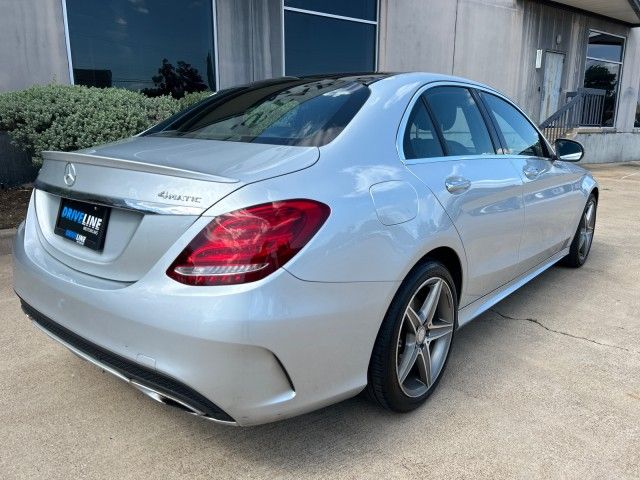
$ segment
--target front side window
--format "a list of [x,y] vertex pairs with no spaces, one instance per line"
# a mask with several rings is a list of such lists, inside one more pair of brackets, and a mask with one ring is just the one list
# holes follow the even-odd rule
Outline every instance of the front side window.
[[345,128],[365,102],[370,92],[369,88],[358,82],[342,79],[297,80],[265,82],[249,87],[219,92],[175,119],[149,131],[149,135],[285,145],[304,146],[321,146],[331,141]]
[[444,155],[442,148],[427,110],[422,98],[419,98],[410,114],[403,138],[403,145],[404,155],[406,159],[413,159],[437,157]]
[[171,94],[178,97],[193,91],[216,90],[213,54],[212,2],[190,2],[188,8],[181,2],[170,0],[66,0],[69,38],[75,84],[99,87],[119,87],[142,91],[151,96]]
[[498,129],[502,136],[508,154],[545,157],[545,150],[541,138],[538,132],[526,118],[515,108],[504,100],[494,95],[483,92],[480,93],[490,112]]
[[376,35],[377,25],[377,0],[338,1],[334,0],[284,0],[285,75],[308,75],[325,73],[370,72],[375,70]]
[[432,111],[439,128],[441,129],[448,155],[473,155],[494,154],[495,152],[486,124],[473,97],[468,89],[460,87],[435,87],[425,92],[425,98]]
[[624,53],[624,38],[590,30],[587,51],[585,73],[583,87],[605,91],[604,103],[601,116],[598,120],[601,126],[614,126],[618,92]]

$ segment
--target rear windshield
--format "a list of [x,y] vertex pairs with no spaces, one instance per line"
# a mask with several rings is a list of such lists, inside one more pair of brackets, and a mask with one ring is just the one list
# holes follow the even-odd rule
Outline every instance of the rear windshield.
[[322,79],[297,79],[262,84],[219,92],[187,111],[149,130],[146,135],[177,137],[300,146],[322,146],[333,140],[353,118],[369,96],[369,88],[357,81],[326,78]]

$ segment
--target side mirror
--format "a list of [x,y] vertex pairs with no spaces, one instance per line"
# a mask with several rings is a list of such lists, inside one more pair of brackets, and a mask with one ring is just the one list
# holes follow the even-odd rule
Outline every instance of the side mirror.
[[578,162],[583,158],[584,154],[584,147],[578,142],[573,140],[565,139],[557,139],[554,144],[557,159],[564,161],[571,162]]

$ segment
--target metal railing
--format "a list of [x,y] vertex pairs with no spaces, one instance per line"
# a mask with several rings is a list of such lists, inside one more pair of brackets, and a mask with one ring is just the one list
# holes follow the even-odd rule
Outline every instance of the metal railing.
[[587,88],[581,88],[574,92],[567,92],[567,103],[556,112],[540,124],[540,128],[548,139],[552,142],[559,138],[564,137],[571,130],[581,126],[598,127],[602,127],[606,90]]

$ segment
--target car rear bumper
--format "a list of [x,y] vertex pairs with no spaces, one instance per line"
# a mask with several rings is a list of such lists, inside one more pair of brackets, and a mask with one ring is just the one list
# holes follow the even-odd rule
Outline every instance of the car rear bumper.
[[128,284],[99,279],[76,271],[59,262],[46,252],[28,220],[17,232],[14,247],[14,287],[30,317],[43,329],[77,354],[126,380],[156,400],[168,399],[167,403],[214,420],[242,425],[260,424],[307,412],[357,394],[366,384],[369,358],[380,323],[397,287],[393,282],[326,283],[301,281],[282,268],[262,281],[244,285],[217,287],[188,287],[168,279],[161,264],[137,282]]
[[174,379],[112,353],[90,342],[58,324],[34,309],[25,302],[21,301],[23,311],[34,323],[38,327],[53,339],[59,342],[81,358],[95,365],[132,385],[154,400],[181,408],[189,413],[221,423],[235,425],[235,421],[224,411],[194,390]]

